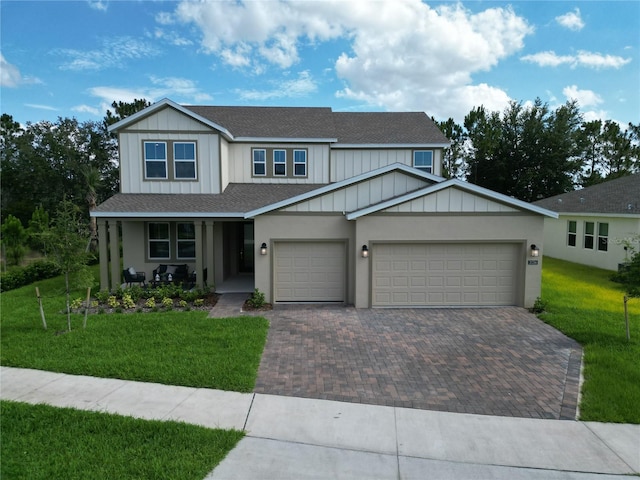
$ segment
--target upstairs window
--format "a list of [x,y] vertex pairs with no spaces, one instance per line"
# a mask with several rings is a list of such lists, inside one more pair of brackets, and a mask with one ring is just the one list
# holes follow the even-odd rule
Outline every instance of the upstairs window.
[[570,221],[572,220],[568,221],[567,232],[567,245],[572,247],[576,247],[577,235],[577,222],[575,221]]
[[413,167],[423,171],[427,173],[432,173],[433,163],[433,152],[428,150],[418,150],[413,152]]
[[266,176],[266,150],[262,149],[253,149],[253,176]]
[[173,144],[174,150],[174,175],[176,179],[196,179],[196,147],[194,142],[176,142]]
[[584,248],[594,250],[594,222],[585,222],[584,227],[585,227],[584,232]]
[[306,150],[294,150],[293,154],[294,156],[294,176],[301,177],[307,176],[307,154]]
[[167,150],[165,142],[144,142],[145,172],[145,178],[154,178],[167,179]]
[[598,223],[598,251],[608,251],[608,223]]
[[273,176],[286,176],[286,150],[273,150]]
[[150,259],[157,259],[159,260],[170,259],[171,256],[170,251],[170,234],[169,223],[163,223],[148,223],[148,250]]
[[177,259],[192,259],[196,257],[195,250],[195,227],[193,223],[177,223]]

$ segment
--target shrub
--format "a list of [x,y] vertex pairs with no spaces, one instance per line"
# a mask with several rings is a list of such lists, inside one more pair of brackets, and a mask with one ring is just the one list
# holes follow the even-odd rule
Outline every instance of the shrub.
[[106,290],[102,290],[95,293],[95,297],[99,303],[103,304],[107,302],[112,293]]
[[153,309],[157,308],[156,307],[156,302],[154,297],[151,297],[147,299],[145,303],[145,307]]
[[265,298],[265,294],[262,292],[260,292],[258,288],[256,288],[249,299],[248,298],[247,303],[253,308],[260,308],[264,306],[266,302]]
[[0,291],[4,292],[28,285],[34,282],[54,277],[61,274],[61,270],[53,262],[46,260],[39,260],[24,267],[15,267],[8,271],[4,272],[0,275]]
[[173,307],[173,299],[168,297],[164,297],[162,300],[162,305],[167,308]]
[[115,308],[121,305],[118,299],[115,295],[111,295],[108,299],[108,301],[107,302],[109,307],[114,308]]
[[136,304],[129,293],[125,293],[123,296],[122,300],[122,304],[125,309],[130,309],[135,308]]
[[530,310],[531,313],[538,314],[542,313],[546,311],[547,304],[548,303],[541,298],[542,297],[537,297],[532,308]]

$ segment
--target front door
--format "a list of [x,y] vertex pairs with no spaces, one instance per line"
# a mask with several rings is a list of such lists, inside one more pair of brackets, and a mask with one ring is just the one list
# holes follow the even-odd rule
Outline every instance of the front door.
[[254,226],[253,221],[239,224],[239,238],[240,242],[239,257],[239,272],[244,273],[254,273],[254,257],[255,253],[254,244]]

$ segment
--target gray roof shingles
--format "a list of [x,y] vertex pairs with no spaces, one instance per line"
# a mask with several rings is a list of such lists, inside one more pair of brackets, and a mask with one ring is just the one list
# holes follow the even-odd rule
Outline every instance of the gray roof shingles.
[[188,213],[195,214],[200,213],[208,217],[213,217],[217,214],[239,213],[240,214],[299,195],[323,186],[318,184],[229,184],[222,194],[116,194],[98,206],[93,212],[100,213],[126,213],[147,214],[151,216],[172,213]]
[[605,182],[579,190],[558,195],[534,202],[534,205],[562,213],[626,214],[633,215],[640,215],[640,174],[634,174]]

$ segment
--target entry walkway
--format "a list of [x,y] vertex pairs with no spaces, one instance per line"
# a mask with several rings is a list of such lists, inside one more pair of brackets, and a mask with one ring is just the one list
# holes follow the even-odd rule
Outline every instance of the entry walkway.
[[146,419],[181,421],[206,427],[245,430],[246,436],[207,479],[387,479],[463,479],[467,478],[577,480],[619,480],[627,475],[640,473],[640,425],[608,424],[558,420],[545,420],[463,414],[260,394],[249,394],[53,373],[36,370],[0,367],[0,399],[111,413]]

